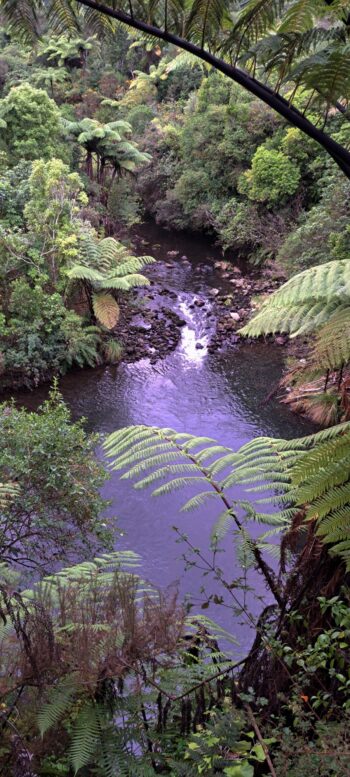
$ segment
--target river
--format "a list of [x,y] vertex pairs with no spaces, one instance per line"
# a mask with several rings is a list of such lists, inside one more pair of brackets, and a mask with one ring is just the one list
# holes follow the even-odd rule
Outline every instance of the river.
[[[288,438],[309,433],[313,427],[275,400],[266,403],[267,396],[280,377],[285,349],[278,346],[259,343],[237,347],[228,352],[208,353],[207,345],[215,324],[211,311],[212,301],[211,289],[223,283],[213,267],[213,260],[221,258],[220,253],[205,240],[181,235],[174,235],[146,225],[139,232],[149,243],[142,248],[144,253],[152,252],[161,262],[152,268],[153,282],[167,288],[173,296],[172,306],[187,323],[182,329],[181,341],[171,354],[153,364],[147,359],[117,367],[71,372],[60,381],[60,389],[75,419],[84,415],[89,429],[105,435],[125,425],[144,424],[163,426],[215,438],[221,443],[236,449],[256,435],[265,435]],[[175,583],[182,595],[189,592],[197,607],[203,598],[200,590],[203,583],[201,572],[195,568],[185,571],[181,556],[185,549],[175,541],[174,525],[187,534],[194,545],[207,552],[211,527],[219,512],[210,502],[200,510],[189,513],[178,512],[187,495],[179,494],[155,498],[147,491],[134,491],[129,481],[121,481],[115,472],[104,487],[104,496],[112,501],[110,515],[116,516],[122,535],[117,541],[117,547],[130,548],[139,553],[143,560],[143,574],[156,584],[163,587]],[[228,535],[222,544],[227,552],[218,559],[229,581],[239,573],[232,536]],[[34,409],[47,394],[47,387],[41,387],[32,394],[16,394],[17,402]],[[232,613],[212,605],[206,613],[232,630]],[[254,581],[258,594],[265,594],[259,577],[255,576]],[[167,252],[175,248],[179,250],[179,256],[170,261]],[[218,589],[207,578],[205,584],[210,592]],[[201,306],[193,306],[193,298],[201,299]],[[243,643],[251,640],[244,628]],[[188,258],[188,262],[179,259],[184,253]],[[203,273],[200,269],[204,263],[208,269]]]

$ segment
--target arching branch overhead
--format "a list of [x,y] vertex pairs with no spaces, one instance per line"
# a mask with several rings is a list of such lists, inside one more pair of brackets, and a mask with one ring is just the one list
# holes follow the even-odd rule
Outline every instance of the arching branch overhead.
[[[113,7],[93,0],[76,0],[79,5],[91,9],[151,36],[155,37],[189,52],[206,62],[227,76],[270,107],[291,124],[321,145],[334,160],[346,176],[350,179],[350,152],[336,141],[322,129],[319,128],[300,111],[279,93],[257,79],[241,68],[212,53],[204,47],[205,41],[205,35],[201,37],[201,42],[197,43],[171,30],[167,19],[163,29],[148,21],[138,17],[131,5],[129,14],[113,2]],[[187,22],[187,28],[190,32],[194,22],[194,15],[192,6],[192,15]],[[340,60],[338,68],[341,75],[348,64]],[[209,30],[208,13],[205,13],[204,24]],[[287,14],[284,23],[284,27],[288,23]],[[217,9],[219,17],[221,9]],[[245,34],[243,29],[242,38]]]

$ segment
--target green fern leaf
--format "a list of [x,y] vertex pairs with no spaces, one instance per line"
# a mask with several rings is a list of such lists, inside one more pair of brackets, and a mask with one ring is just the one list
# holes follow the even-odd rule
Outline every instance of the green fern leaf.
[[73,730],[71,744],[68,755],[75,774],[82,768],[89,765],[99,743],[101,733],[99,720],[97,712],[97,705],[91,701],[87,701],[83,706],[76,719]]
[[49,700],[40,707],[37,719],[41,737],[45,734],[47,730],[55,726],[62,718],[72,704],[74,699],[76,688],[73,684],[65,682],[55,688],[52,688],[49,695]]

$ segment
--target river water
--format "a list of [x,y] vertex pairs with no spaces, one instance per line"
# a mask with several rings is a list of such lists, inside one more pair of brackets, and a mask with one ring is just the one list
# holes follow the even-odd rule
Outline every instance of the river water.
[[[276,401],[264,402],[280,377],[284,353],[282,347],[258,343],[237,347],[229,352],[211,354],[207,352],[208,339],[215,326],[212,310],[211,287],[221,288],[222,283],[213,266],[213,260],[221,258],[217,251],[204,240],[175,235],[145,227],[142,235],[151,242],[143,247],[142,253],[152,253],[162,262],[151,271],[155,287],[160,284],[177,296],[172,301],[173,307],[186,322],[179,345],[173,353],[152,365],[147,358],[134,363],[101,369],[72,372],[60,381],[60,389],[75,419],[84,415],[89,429],[104,435],[129,424],[143,424],[163,426],[215,438],[221,443],[236,449],[257,435],[291,438],[312,432],[310,425]],[[190,538],[191,543],[207,553],[211,528],[219,510],[210,501],[201,510],[183,514],[178,510],[188,495],[184,493],[155,498],[147,491],[135,491],[129,481],[121,480],[116,472],[112,474],[104,489],[104,496],[112,501],[110,515],[116,516],[121,535],[115,547],[130,548],[142,555],[144,575],[158,586],[177,585],[181,596],[189,592],[196,606],[200,606],[203,579],[201,571],[195,568],[185,571],[182,557],[185,547],[176,543],[175,525]],[[228,535],[222,544],[226,552],[218,560],[229,581],[239,574],[232,535]],[[237,630],[244,643],[250,642],[250,636],[236,624],[230,610],[213,606],[204,612],[232,630]],[[41,387],[33,394],[17,394],[17,401],[32,409],[47,395],[47,387]],[[252,581],[259,595],[265,593],[261,580],[255,575]],[[206,577],[205,584],[209,591],[218,591],[217,585]],[[166,253],[174,248],[179,249],[179,256],[170,260]],[[193,306],[194,298],[203,302],[202,306]],[[181,260],[182,253],[187,255],[189,262]],[[203,264],[207,266],[206,272],[199,270]]]

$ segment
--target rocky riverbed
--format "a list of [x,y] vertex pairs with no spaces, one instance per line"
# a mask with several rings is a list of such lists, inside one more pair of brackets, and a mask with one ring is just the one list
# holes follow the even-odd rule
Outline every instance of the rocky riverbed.
[[[121,302],[121,318],[115,334],[123,349],[122,361],[127,363],[134,362],[142,358],[149,358],[152,363],[164,358],[178,346],[182,336],[182,331],[188,322],[182,317],[179,292],[172,287],[172,279],[182,272],[185,276],[188,269],[197,277],[198,293],[187,294],[186,307],[188,312],[201,313],[201,330],[205,337],[205,345],[209,353],[239,346],[241,339],[238,331],[252,314],[256,305],[255,298],[275,290],[283,282],[283,277],[273,268],[264,268],[264,277],[257,270],[243,269],[230,261],[218,260],[211,264],[199,263],[194,267],[186,256],[180,256],[176,250],[168,252],[166,258],[149,268],[150,286],[135,291],[132,298],[128,297]],[[287,338],[279,336],[273,339],[279,345],[285,345]],[[198,339],[196,346],[199,350],[204,347],[203,337]]]

